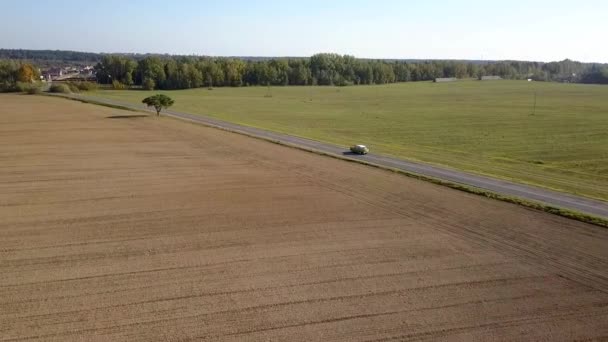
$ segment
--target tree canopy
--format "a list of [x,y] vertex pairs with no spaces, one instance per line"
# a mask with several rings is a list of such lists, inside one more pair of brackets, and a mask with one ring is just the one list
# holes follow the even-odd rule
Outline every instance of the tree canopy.
[[174,100],[167,96],[163,94],[158,94],[146,98],[141,101],[149,107],[154,107],[157,113],[157,116],[159,116],[162,109],[166,109],[174,104]]
[[[99,82],[105,83],[111,78],[128,84],[130,75],[134,84],[149,89],[181,89],[201,87],[245,86],[254,85],[270,86],[297,85],[333,85],[340,86],[364,84],[382,84],[400,82],[432,80],[439,77],[478,78],[484,75],[495,75],[507,79],[525,79],[530,78],[540,81],[551,81],[570,82],[599,81],[603,78],[583,78],[585,72],[592,70],[593,65],[566,60],[552,63],[513,61],[485,62],[467,61],[415,61],[358,59],[353,56],[321,53],[308,58],[277,58],[258,60],[234,58],[148,56],[128,64],[129,57],[117,56],[113,59],[104,57],[95,70],[104,70],[98,77]],[[118,66],[112,67],[112,62]]]
[[[321,53],[308,57],[277,58],[173,56],[166,55],[124,54],[96,54],[59,51],[0,50],[0,90],[13,89],[18,81],[35,78],[41,65],[51,63],[79,62],[85,60],[93,60],[97,62],[94,69],[98,83],[111,84],[117,89],[127,88],[133,85],[149,90],[158,89],[181,89],[203,87],[245,86],[258,85],[264,86],[303,85],[332,85],[339,86],[432,80],[439,77],[478,78],[485,75],[492,75],[507,79],[533,79],[539,81],[594,83],[608,84],[608,64],[582,63],[566,59],[558,62],[502,61],[409,60],[384,60],[360,59],[352,56],[329,53]],[[2,60],[3,57],[19,58],[19,60]]]
[[7,91],[16,91],[20,88],[17,83],[31,83],[34,81],[39,80],[39,70],[32,65],[21,61],[9,60],[4,60],[0,59],[0,92]]

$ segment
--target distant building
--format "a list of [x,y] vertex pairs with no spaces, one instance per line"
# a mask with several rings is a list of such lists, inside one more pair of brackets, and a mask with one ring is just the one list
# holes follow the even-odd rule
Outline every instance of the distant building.
[[503,79],[499,76],[481,76],[480,80],[482,81],[497,80],[501,80]]
[[435,82],[437,83],[442,82],[453,82],[459,80],[456,78],[435,78],[434,81]]
[[93,70],[91,69],[87,69],[85,68],[80,70],[79,74],[85,76],[89,76],[93,75]]
[[42,73],[42,74],[47,81],[51,81],[62,76],[63,76],[63,69],[61,68],[50,68]]

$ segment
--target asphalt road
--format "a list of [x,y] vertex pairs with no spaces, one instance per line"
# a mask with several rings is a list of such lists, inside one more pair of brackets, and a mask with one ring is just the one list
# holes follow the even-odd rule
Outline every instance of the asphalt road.
[[[236,124],[204,116],[185,113],[172,110],[166,110],[161,114],[181,119],[184,119],[233,131],[241,132],[250,135],[272,140],[306,149],[310,149],[384,166],[473,187],[504,195],[512,196],[527,200],[544,203],[556,207],[573,210],[608,219],[608,202],[596,200],[536,187],[464,172],[452,169],[430,165],[372,153],[361,156],[349,153],[346,147],[321,142],[308,139]],[[129,103],[119,102],[97,97],[75,95],[74,98],[82,98],[112,105],[116,105],[141,110],[148,110],[142,105],[136,105]]]

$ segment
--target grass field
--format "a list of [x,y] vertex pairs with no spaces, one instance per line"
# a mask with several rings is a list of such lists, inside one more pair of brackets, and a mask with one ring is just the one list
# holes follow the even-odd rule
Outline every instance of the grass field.
[[[601,199],[608,200],[608,86],[598,86],[515,81],[481,82],[467,82],[435,84],[429,82],[397,84],[384,86],[332,87],[260,87],[197,89],[165,92],[176,100],[175,110],[206,115],[243,124],[344,145],[363,143],[369,145],[373,152],[387,154],[514,180]],[[98,93],[103,97],[136,103],[152,92],[136,91],[104,91]],[[534,111],[534,92],[537,104]]]
[[388,171],[309,153],[237,134],[180,121],[49,97],[1,94],[0,99],[0,315],[0,341],[127,341],[131,342],[180,341],[439,341],[601,341],[608,335],[608,229],[595,226],[417,180]]

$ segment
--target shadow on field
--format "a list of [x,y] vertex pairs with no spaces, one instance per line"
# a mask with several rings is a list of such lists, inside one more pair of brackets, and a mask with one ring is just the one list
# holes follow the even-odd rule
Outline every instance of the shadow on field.
[[105,118],[112,119],[130,119],[137,118],[148,117],[148,115],[117,115],[113,116],[109,116]]

